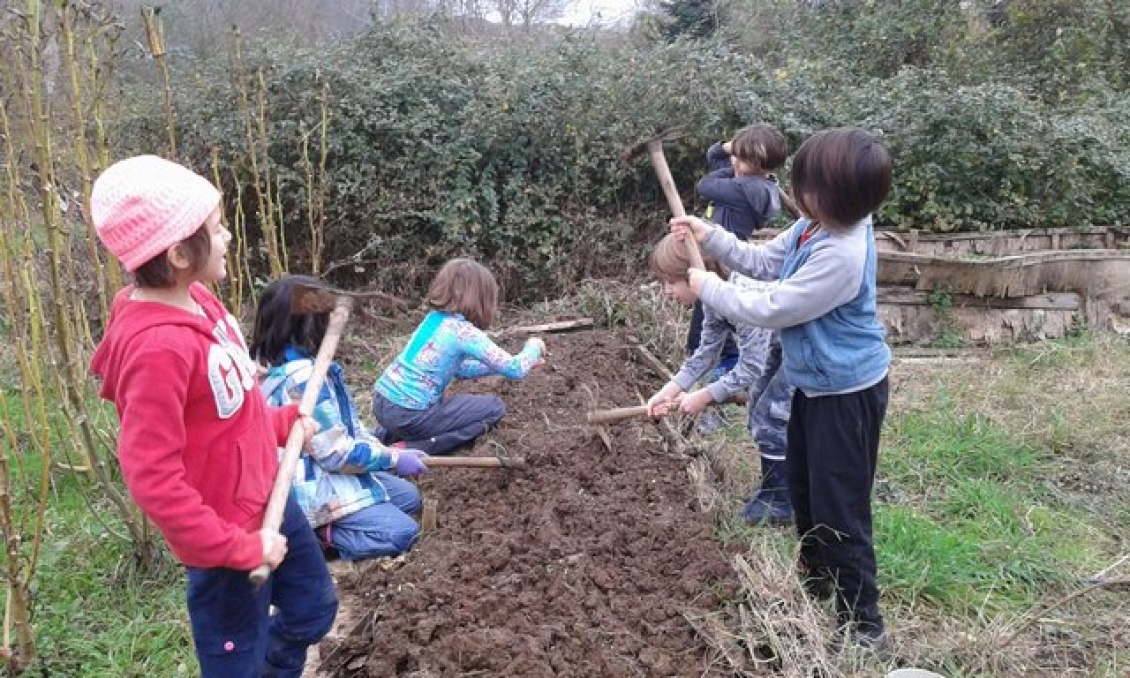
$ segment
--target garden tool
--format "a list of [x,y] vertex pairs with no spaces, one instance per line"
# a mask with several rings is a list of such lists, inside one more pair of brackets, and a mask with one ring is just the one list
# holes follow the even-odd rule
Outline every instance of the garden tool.
[[[370,292],[351,292],[347,290],[320,284],[317,288],[312,285],[304,286],[300,295],[296,287],[292,311],[296,313],[322,313],[333,308],[334,300],[338,297],[347,297],[351,299],[370,299],[380,306],[386,308],[395,308],[402,311],[414,305],[402,298],[374,290]],[[297,304],[302,304],[304,308],[299,308]]]
[[527,463],[525,457],[475,456],[428,456],[422,460],[429,469],[462,467],[463,468],[488,468],[523,469],[527,467]]
[[[292,290],[291,311],[295,314],[330,312],[328,326],[316,356],[312,374],[307,383],[298,407],[299,418],[311,415],[339,341],[352,308],[352,295],[341,294],[330,287],[296,284]],[[262,527],[277,531],[281,526],[284,511],[305,437],[303,424],[300,418],[293,425],[286,442],[279,469],[268,501]],[[253,585],[261,586],[270,575],[270,568],[264,564],[252,571],[249,576]]]
[[610,409],[590,411],[586,413],[586,421],[590,424],[599,424],[616,423],[628,419],[643,417],[647,415],[647,405],[637,405],[639,406],[623,407]]
[[[593,426],[594,431],[601,440],[607,452],[612,452],[612,444],[611,439],[602,421],[589,421]],[[586,384],[581,387],[588,393],[589,400],[594,407],[597,405],[598,399],[595,391]]]
[[[645,152],[648,154],[672,213],[675,217],[684,217],[686,213],[672,177],[663,149],[663,142],[676,138],[679,134],[678,128],[667,128],[650,137],[625,147],[621,153],[622,160],[630,161]],[[705,268],[698,244],[693,237],[686,237],[684,241],[692,267],[701,269]]]

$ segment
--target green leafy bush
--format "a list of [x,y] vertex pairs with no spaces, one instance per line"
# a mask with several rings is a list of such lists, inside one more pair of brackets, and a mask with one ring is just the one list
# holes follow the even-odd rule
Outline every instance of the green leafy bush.
[[[1130,148],[1117,123],[1130,113],[1125,97],[1097,84],[1084,105],[1051,108],[1019,88],[994,83],[958,84],[937,70],[903,69],[887,78],[863,77],[801,54],[777,55],[771,61],[743,53],[721,39],[641,45],[592,32],[553,32],[491,40],[462,36],[440,21],[376,25],[360,37],[314,53],[258,45],[242,66],[246,83],[261,77],[265,87],[271,172],[294,271],[308,263],[307,193],[300,137],[320,128],[323,82],[329,106],[325,256],[338,277],[359,275],[389,291],[416,292],[444,260],[457,255],[477,257],[496,271],[513,301],[556,295],[585,277],[632,278],[645,271],[646,245],[661,235],[668,210],[648,160],[623,162],[622,147],[669,125],[682,125],[684,136],[666,146],[667,158],[689,212],[706,209],[692,194],[709,144],[754,121],[769,122],[785,132],[793,151],[816,130],[850,123],[881,131],[896,156],[895,191],[878,216],[881,226],[945,231],[1124,224],[1130,203]],[[199,167],[207,167],[213,147],[220,157],[226,196],[249,216],[252,239],[259,219],[250,168],[245,116],[230,68],[204,73],[196,63],[193,72],[174,72],[181,154]],[[157,107],[126,118],[120,137],[140,150],[160,149],[163,137]]]

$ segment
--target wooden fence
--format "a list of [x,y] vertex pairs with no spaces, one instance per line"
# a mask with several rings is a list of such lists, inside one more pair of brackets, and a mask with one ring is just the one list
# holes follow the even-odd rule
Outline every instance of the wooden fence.
[[[994,344],[1062,337],[1083,326],[1095,330],[1130,334],[1130,230],[1082,231],[1049,229],[999,233],[932,234],[877,232],[876,239],[879,250],[879,312],[893,344],[919,343]],[[758,235],[769,238],[770,231]]]

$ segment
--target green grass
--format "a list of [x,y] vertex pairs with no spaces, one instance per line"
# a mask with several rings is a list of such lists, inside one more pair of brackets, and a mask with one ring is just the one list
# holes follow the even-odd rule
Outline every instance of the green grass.
[[89,676],[176,676],[186,667],[190,675],[196,671],[184,603],[181,571],[162,548],[155,563],[143,571],[136,560],[131,545],[112,532],[124,533],[124,528],[110,518],[114,512],[107,506],[95,505],[102,520],[92,520],[78,480],[58,482],[48,513],[48,532],[40,559],[33,608],[33,626],[39,653],[39,663],[48,675]]
[[876,508],[875,530],[881,579],[885,595],[912,609],[925,602],[959,615],[1029,608],[1048,592],[1062,589],[1102,565],[1109,541],[1083,511],[1051,501],[1041,489],[1040,480],[1052,460],[1051,453],[1032,448],[1005,429],[977,413],[962,414],[942,395],[918,410],[892,416],[886,429],[880,467],[880,502]]
[[134,676],[176,675],[181,664],[195,669],[184,606],[180,571],[166,561],[145,575],[134,567],[128,547],[113,538],[89,534],[70,541],[58,559],[45,565],[40,574],[41,587],[36,600],[36,628],[42,666],[55,675]]
[[[31,616],[38,658],[27,675],[113,677],[194,675],[197,671],[183,598],[183,574],[163,546],[158,546],[156,561],[144,571],[138,563],[131,543],[122,537],[128,533],[119,516],[93,481],[82,475],[57,470],[52,473],[41,548],[32,589]],[[18,527],[23,533],[23,553],[29,553],[44,456],[27,449],[16,453],[6,449],[12,469],[12,498]],[[8,390],[0,393],[0,410],[17,431],[23,427],[23,400]],[[60,437],[66,433],[61,426],[52,426],[51,447],[56,454],[64,448]],[[0,551],[0,561],[6,569],[6,553]],[[0,438],[0,444],[7,445],[8,439]]]

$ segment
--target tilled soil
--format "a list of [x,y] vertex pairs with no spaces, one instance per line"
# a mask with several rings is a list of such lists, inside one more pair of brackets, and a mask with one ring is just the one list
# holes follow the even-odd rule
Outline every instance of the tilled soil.
[[628,359],[621,337],[601,330],[547,337],[550,359],[521,382],[482,380],[462,385],[468,389],[500,392],[510,410],[500,426],[478,442],[471,454],[525,457],[529,466],[523,470],[435,469],[419,483],[426,499],[438,501],[438,528],[423,537],[398,568],[376,561],[342,569],[338,579],[344,620],[338,637],[322,643],[320,674],[330,676],[708,676],[710,648],[691,628],[684,615],[716,610],[736,589],[735,579],[712,533],[708,515],[697,513],[684,459],[668,455],[654,424],[639,420],[610,425],[611,452],[584,420],[586,410],[635,404],[660,382]]

